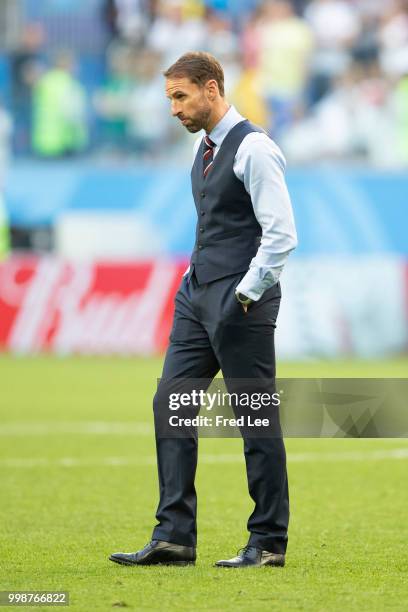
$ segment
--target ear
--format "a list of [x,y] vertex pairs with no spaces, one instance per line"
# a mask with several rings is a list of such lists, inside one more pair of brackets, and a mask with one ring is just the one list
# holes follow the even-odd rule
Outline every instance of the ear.
[[212,102],[219,94],[219,90],[217,82],[215,79],[212,79],[207,82],[205,86],[208,97]]

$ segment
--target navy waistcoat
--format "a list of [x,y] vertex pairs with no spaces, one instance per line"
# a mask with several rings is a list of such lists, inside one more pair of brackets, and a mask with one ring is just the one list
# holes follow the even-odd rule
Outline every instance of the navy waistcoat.
[[242,141],[250,132],[265,132],[262,128],[252,124],[247,120],[243,120],[234,126],[227,135],[221,145],[206,177],[203,176],[203,159],[204,141],[200,145],[191,172],[192,190],[198,217],[196,232],[196,239],[190,265],[194,267],[196,277],[199,284],[207,283],[226,276],[246,271],[259,246],[262,230],[255,216],[251,200],[242,181],[237,178],[233,170],[234,158]]

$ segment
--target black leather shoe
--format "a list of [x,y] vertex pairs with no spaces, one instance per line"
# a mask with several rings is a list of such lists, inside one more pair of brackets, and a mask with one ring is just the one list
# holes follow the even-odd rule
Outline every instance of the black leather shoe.
[[126,553],[120,552],[111,554],[109,559],[114,562],[124,565],[151,565],[155,564],[172,565],[194,565],[196,558],[196,551],[194,547],[189,547],[158,540],[152,540],[142,550],[132,553]]
[[214,565],[217,567],[239,568],[269,566],[276,566],[283,567],[285,564],[285,555],[262,550],[252,546],[247,546],[238,552],[237,556],[228,560],[220,560]]

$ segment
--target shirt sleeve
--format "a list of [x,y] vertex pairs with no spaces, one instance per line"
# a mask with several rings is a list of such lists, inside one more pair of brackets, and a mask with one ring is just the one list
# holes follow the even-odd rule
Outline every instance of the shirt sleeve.
[[292,207],[284,176],[286,163],[283,155],[276,143],[264,133],[253,132],[246,136],[242,142],[237,152],[234,163],[234,171],[238,179],[243,181],[246,190],[251,198],[255,216],[262,229],[261,243],[255,257],[251,261],[248,271],[239,284],[236,290],[256,301],[260,299],[265,290],[277,283],[289,253],[297,246],[297,237]]

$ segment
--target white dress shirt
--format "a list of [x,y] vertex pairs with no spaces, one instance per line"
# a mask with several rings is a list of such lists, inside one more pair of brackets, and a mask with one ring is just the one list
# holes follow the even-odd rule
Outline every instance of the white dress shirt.
[[[289,253],[297,246],[297,238],[292,208],[284,176],[286,163],[283,155],[276,143],[265,133],[253,132],[245,136],[238,149],[234,161],[233,170],[237,178],[243,182],[246,190],[250,196],[255,216],[262,229],[261,243],[255,256],[251,261],[248,271],[235,289],[256,301],[261,297],[265,290],[277,283]],[[223,141],[231,129],[244,119],[232,105],[227,112],[208,135],[215,144],[213,155],[215,157]],[[202,140],[201,136],[194,145],[194,160]]]

